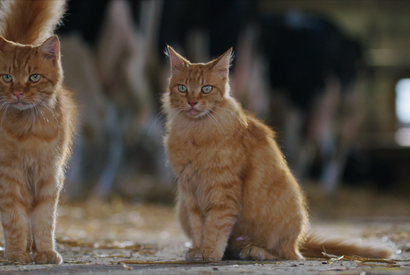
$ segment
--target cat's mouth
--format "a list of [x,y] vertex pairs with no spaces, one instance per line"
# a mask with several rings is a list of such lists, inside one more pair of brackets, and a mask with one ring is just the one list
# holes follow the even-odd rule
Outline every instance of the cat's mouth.
[[193,108],[188,111],[187,112],[189,115],[194,117],[200,114],[201,112],[196,110]]
[[19,110],[23,110],[31,108],[35,105],[31,103],[27,103],[20,101],[16,101],[18,102],[11,103],[10,105]]
[[193,107],[193,108],[190,109],[185,112],[189,117],[194,118],[200,118],[206,115],[207,113],[207,111],[198,110]]

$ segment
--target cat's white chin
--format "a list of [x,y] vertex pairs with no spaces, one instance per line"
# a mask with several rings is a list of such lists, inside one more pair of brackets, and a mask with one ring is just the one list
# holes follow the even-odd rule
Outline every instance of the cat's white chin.
[[194,110],[196,109],[193,108],[188,111],[186,111],[186,113],[189,117],[194,118],[198,118],[202,117],[207,113],[203,111]]
[[191,110],[186,112],[187,116],[188,116],[192,118],[200,118],[206,116],[207,112],[205,111],[199,111],[192,109]]
[[23,110],[31,108],[32,108],[36,105],[28,103],[27,105],[27,103],[17,102],[18,103],[11,104],[11,106],[19,110]]
[[196,110],[192,108],[192,109],[187,112],[188,114],[192,116],[196,116],[200,114],[201,112]]

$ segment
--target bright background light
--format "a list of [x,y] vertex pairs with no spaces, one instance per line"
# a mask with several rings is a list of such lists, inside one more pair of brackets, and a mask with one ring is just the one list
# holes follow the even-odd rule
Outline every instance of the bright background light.
[[395,134],[395,140],[400,146],[404,146],[406,147],[410,146],[410,128],[399,128]]
[[396,89],[396,114],[400,122],[404,124],[410,123],[410,79],[402,79],[397,82]]

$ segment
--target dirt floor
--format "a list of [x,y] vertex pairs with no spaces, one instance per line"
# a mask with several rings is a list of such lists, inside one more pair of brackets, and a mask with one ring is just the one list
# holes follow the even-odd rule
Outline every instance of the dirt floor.
[[184,263],[184,255],[190,244],[180,229],[172,207],[150,204],[124,203],[119,197],[108,203],[96,200],[79,203],[62,203],[59,207],[59,217],[56,235],[57,239],[57,248],[64,258],[64,263],[58,266],[52,265],[19,264],[0,260],[0,272],[5,274],[66,273],[163,274],[337,274],[410,274],[410,203],[407,199],[391,198],[384,196],[377,197],[366,193],[354,192],[354,196],[347,191],[334,197],[330,196],[307,195],[315,202],[311,203],[312,219],[312,227],[323,234],[332,235],[344,235],[367,241],[374,241],[394,248],[395,254],[390,261],[379,259],[374,261],[358,258],[354,259],[340,257],[294,261],[255,262],[243,261],[224,261],[216,263]]

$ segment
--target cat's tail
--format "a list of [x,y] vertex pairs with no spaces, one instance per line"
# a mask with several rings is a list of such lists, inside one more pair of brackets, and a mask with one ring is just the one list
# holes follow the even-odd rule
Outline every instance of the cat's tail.
[[53,35],[54,30],[60,22],[65,10],[66,0],[2,0],[0,8],[0,35],[4,37],[5,39],[22,44],[29,44],[36,45],[41,43],[48,38]]
[[316,233],[311,233],[306,240],[300,249],[301,254],[305,257],[312,258],[323,258],[323,251],[327,254],[339,256],[343,255],[350,256],[359,256],[365,258],[390,258],[393,253],[393,249],[387,245],[368,243],[363,243],[359,240],[349,239],[342,237],[326,237],[320,236]]

